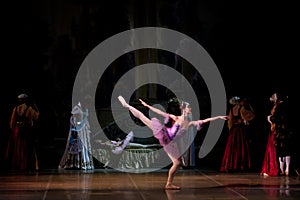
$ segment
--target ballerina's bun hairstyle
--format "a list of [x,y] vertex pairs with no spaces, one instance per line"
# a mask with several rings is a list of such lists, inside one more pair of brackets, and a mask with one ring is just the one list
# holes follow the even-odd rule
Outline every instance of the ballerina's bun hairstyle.
[[181,114],[180,105],[180,103],[178,99],[174,97],[175,98],[171,98],[167,103],[167,107],[166,112],[170,114],[179,115]]

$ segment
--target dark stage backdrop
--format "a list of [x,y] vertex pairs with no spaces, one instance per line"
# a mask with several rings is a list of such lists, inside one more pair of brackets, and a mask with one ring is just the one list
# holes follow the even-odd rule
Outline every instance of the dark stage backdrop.
[[[28,1],[11,1],[1,4],[1,29],[2,69],[0,106],[1,146],[1,160],[3,158],[7,142],[10,115],[18,94],[25,92],[34,98],[40,109],[41,117],[37,124],[39,149],[41,157],[54,152],[53,160],[49,161],[42,159],[42,167],[46,168],[57,167],[61,154],[54,149],[63,149],[66,141],[57,144],[57,138],[66,139],[69,127],[69,120],[72,101],[72,89],[77,72],[84,59],[93,48],[109,37],[131,28],[150,26],[165,27],[179,31],[191,37],[201,44],[210,55],[218,67],[224,82],[228,99],[234,95],[241,95],[246,96],[253,106],[257,113],[257,119],[261,132],[259,137],[265,137],[265,119],[270,110],[269,97],[273,92],[279,91],[289,96],[290,100],[296,108],[295,97],[298,90],[298,77],[296,71],[299,65],[298,58],[298,35],[296,30],[299,23],[299,18],[296,6],[291,3],[268,1],[226,1],[208,0],[204,1],[192,0],[111,0],[107,1],[95,0],[30,0]],[[119,70],[116,74],[110,73],[111,77],[101,81],[106,83],[105,90],[101,90],[102,99],[97,104],[98,109],[109,109],[111,90],[115,81],[123,72]],[[134,66],[131,62],[130,56],[118,59],[115,63],[124,65],[129,68]],[[225,132],[221,137],[215,154],[218,160],[226,138]],[[171,55],[161,53],[165,56],[166,64],[172,65],[172,60],[168,60]]]

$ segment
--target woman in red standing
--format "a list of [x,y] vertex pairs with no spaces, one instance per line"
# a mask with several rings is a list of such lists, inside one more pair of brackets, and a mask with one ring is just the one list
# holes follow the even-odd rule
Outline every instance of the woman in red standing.
[[267,119],[270,124],[270,130],[267,143],[266,149],[263,161],[262,169],[260,174],[264,176],[277,176],[279,172],[277,157],[275,142],[274,138],[275,128],[275,124],[271,122],[271,116],[273,116],[275,112],[277,105],[277,97],[275,100],[275,95],[272,95],[271,99],[270,97],[270,101],[274,103],[274,105],[271,111],[271,115],[268,116]]
[[224,152],[220,172],[233,172],[250,170],[251,166],[250,155],[250,151],[247,138],[247,135],[253,133],[250,133],[251,130],[249,126],[251,122],[255,117],[254,111],[252,107],[246,99],[235,96],[231,98],[229,102],[232,106],[229,111],[229,115],[228,123],[229,133],[226,144]]
[[7,149],[6,154],[7,163],[10,170],[22,171],[25,170],[39,170],[38,162],[35,145],[35,141],[36,137],[34,128],[35,122],[39,117],[39,110],[36,105],[32,100],[27,94],[20,94],[18,97],[18,103],[14,108],[11,116],[10,125],[11,133],[9,137]]

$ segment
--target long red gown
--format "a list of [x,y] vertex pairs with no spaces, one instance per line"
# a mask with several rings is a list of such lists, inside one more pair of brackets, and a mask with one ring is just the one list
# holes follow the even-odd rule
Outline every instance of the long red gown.
[[229,119],[228,121],[229,133],[223,157],[220,172],[224,172],[243,171],[250,170],[251,166],[250,155],[250,151],[248,143],[246,136],[250,133],[249,125],[245,124],[244,121],[249,121],[253,119],[255,115],[251,106],[250,105],[246,108],[245,106],[238,103],[231,108],[229,112]]
[[278,167],[276,151],[274,141],[274,132],[272,131],[270,131],[268,138],[267,144],[262,166],[261,175],[277,176],[279,172],[279,168]]
[[251,169],[250,154],[247,140],[246,139],[246,129],[245,125],[239,124],[241,125],[236,125],[230,129],[222,161],[221,170],[221,172],[237,171],[241,170],[242,171]]

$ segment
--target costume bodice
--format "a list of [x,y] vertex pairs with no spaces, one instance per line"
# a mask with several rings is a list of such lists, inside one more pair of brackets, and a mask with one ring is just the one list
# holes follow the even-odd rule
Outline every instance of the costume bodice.
[[167,129],[168,134],[170,138],[170,139],[174,139],[175,137],[176,136],[184,134],[187,130],[188,129],[182,128],[181,128],[179,124],[174,124],[172,127],[168,128]]

